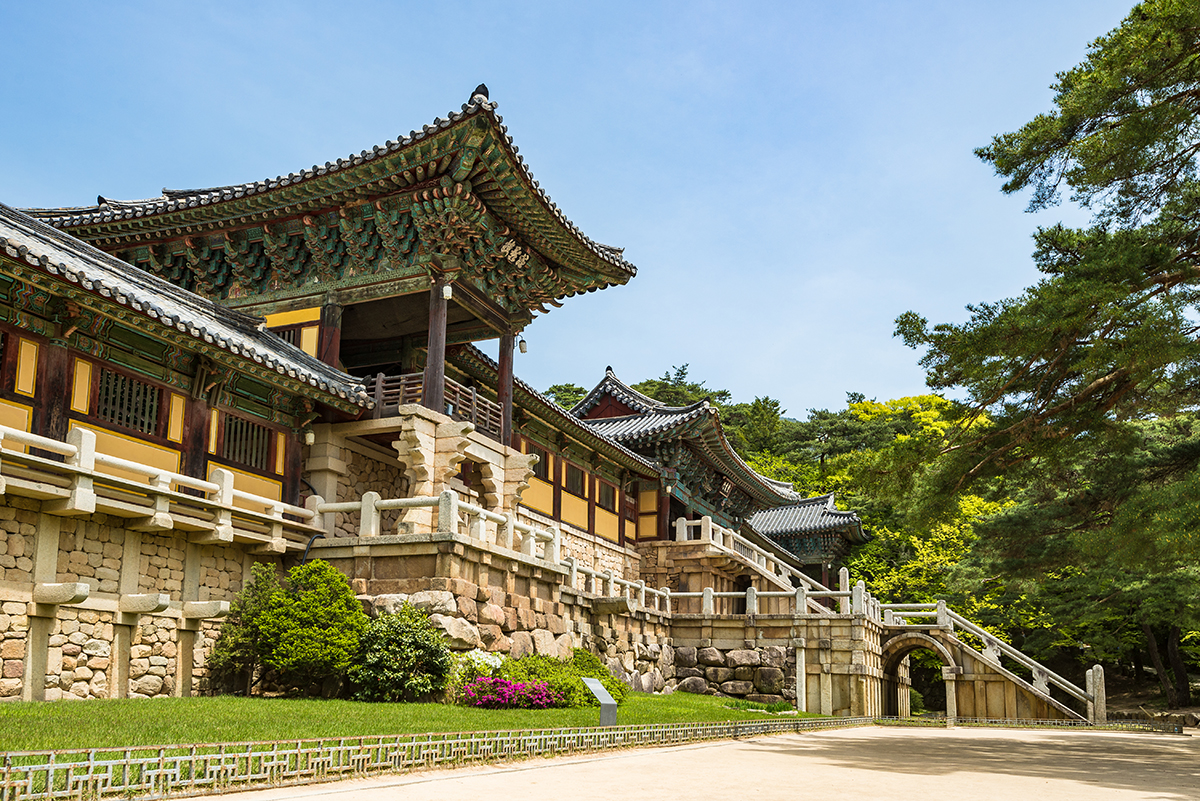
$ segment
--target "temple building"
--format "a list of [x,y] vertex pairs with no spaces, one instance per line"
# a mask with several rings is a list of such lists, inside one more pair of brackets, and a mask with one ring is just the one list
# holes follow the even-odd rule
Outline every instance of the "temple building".
[[[0,205],[0,700],[182,695],[205,691],[205,660],[229,606],[257,561],[283,568],[317,556],[343,571],[365,606],[378,613],[407,600],[427,610],[454,648],[557,655],[588,647],[635,689],[719,692],[833,714],[879,714],[885,689],[907,703],[907,650],[929,644],[917,635],[886,652],[883,608],[842,569],[834,588],[830,570],[864,534],[857,517],[754,472],[733,450],[710,403],[673,408],[637,392],[609,371],[577,406],[564,410],[512,374],[516,337],[536,318],[575,295],[624,284],[637,274],[620,249],[596,243],[569,221],[534,180],[482,85],[459,110],[398,140],[284,176],[127,202],[100,197],[95,207],[16,210]],[[1037,715],[1057,708],[1031,689]],[[499,340],[495,361],[474,343]]]

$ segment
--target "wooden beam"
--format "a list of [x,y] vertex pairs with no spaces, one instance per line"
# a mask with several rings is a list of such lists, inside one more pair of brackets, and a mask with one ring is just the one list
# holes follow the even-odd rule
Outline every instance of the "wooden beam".
[[340,359],[342,306],[332,302],[325,302],[321,309],[317,358],[324,363],[337,367]]
[[500,340],[498,368],[497,391],[498,402],[501,408],[502,419],[501,426],[501,443],[513,447],[517,447],[513,440],[513,364],[515,336],[511,330],[501,334]]
[[427,354],[422,393],[422,405],[439,413],[445,413],[445,362],[447,315],[447,300],[443,295],[443,287],[448,285],[439,273],[435,272],[430,292],[429,321]]

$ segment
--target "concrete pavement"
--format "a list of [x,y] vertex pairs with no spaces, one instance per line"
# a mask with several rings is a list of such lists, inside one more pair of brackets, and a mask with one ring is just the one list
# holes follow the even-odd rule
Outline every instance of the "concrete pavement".
[[232,801],[398,801],[435,798],[441,801],[568,799],[575,801],[637,798],[702,800],[747,798],[756,801],[854,801],[861,799],[920,799],[924,801],[1039,801],[1104,801],[1200,799],[1200,737],[1132,733],[958,728],[948,729],[858,728],[671,747],[617,751],[569,758],[541,759],[448,770],[436,770],[333,783],[230,794]]

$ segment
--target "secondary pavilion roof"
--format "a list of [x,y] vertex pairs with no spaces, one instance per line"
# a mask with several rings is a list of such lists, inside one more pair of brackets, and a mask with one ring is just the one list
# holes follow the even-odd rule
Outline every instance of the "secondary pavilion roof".
[[61,296],[107,315],[132,313],[163,335],[190,339],[189,349],[210,354],[239,370],[287,387],[295,393],[350,412],[373,405],[359,382],[263,329],[261,320],[220,305],[135,268],[118,259],[0,203],[0,250],[21,267],[16,279],[43,288],[52,296]]
[[777,543],[804,561],[813,562],[837,558],[844,554],[848,546],[867,542],[871,538],[864,531],[857,513],[836,510],[834,493],[805,499],[798,503],[758,511],[747,519],[748,526],[759,534]]
[[584,235],[548,197],[530,171],[484,87],[460,108],[407,135],[343,158],[273,178],[196,190],[164,190],[159,197],[125,201],[100,196],[95,206],[25,210],[28,214],[183,286],[237,305],[259,305],[337,290],[356,302],[426,289],[431,269],[447,274],[468,297],[460,297],[494,328],[526,324],[533,314],[570,296],[627,282],[637,271],[618,248],[601,244]]
[[[796,502],[801,499],[788,482],[777,481],[757,473],[742,460],[725,437],[717,410],[706,399],[684,407],[672,407],[638,392],[620,380],[609,366],[603,380],[569,412],[584,421],[592,430],[643,454],[652,453],[661,466],[678,470],[696,485],[720,484],[710,472],[714,469],[748,495],[754,509]],[[709,468],[697,463],[693,455],[699,455]],[[710,487],[708,492],[720,492],[718,488]]]

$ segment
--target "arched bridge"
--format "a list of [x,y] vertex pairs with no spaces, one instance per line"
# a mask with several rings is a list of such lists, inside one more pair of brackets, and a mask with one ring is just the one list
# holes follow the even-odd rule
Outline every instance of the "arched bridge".
[[[1106,723],[1103,670],[1098,664],[1087,672],[1087,688],[1080,688],[948,608],[944,600],[933,604],[882,604],[884,629],[881,645],[881,662],[884,684],[884,714],[905,717],[910,714],[908,656],[921,648],[934,653],[942,662],[942,672],[946,685],[947,717],[1001,720],[1073,720],[1092,723]],[[1086,717],[1052,694],[1052,687],[1086,707]],[[1013,671],[1023,669],[1033,674],[1030,682]]]

